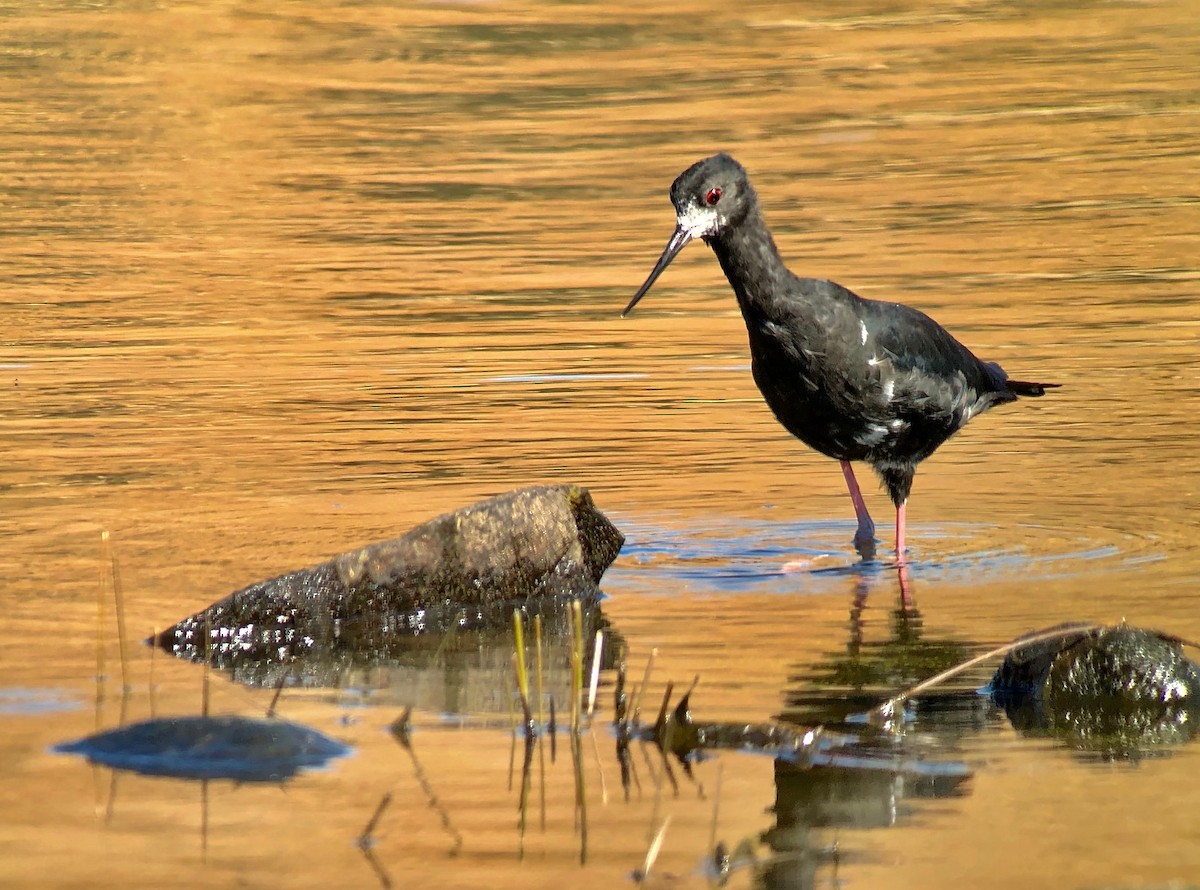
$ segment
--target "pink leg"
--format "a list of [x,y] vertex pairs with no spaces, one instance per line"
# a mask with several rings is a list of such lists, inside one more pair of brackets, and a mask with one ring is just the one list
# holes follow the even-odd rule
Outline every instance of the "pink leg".
[[906,511],[907,501],[903,501],[897,509],[895,530],[896,534],[896,540],[895,544],[897,564],[902,565],[906,564],[905,547],[906,521]]
[[854,538],[854,545],[864,559],[872,559],[874,555],[874,540],[875,528],[864,501],[851,464],[847,461],[840,461],[845,480],[854,506],[858,525]]

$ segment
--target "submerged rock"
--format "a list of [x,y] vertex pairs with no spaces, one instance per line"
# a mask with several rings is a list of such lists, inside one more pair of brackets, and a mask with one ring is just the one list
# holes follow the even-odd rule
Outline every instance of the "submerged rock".
[[290,778],[302,769],[324,766],[330,760],[351,753],[349,747],[313,729],[283,720],[229,716],[211,717],[193,716],[151,720],[107,731],[54,747],[55,752],[79,754],[98,764],[148,775],[195,779],[228,779],[243,782],[278,782]]
[[599,598],[598,582],[619,551],[625,538],[594,505],[587,490],[576,486],[543,486],[512,491],[426,522],[401,537],[342,554],[322,564],[254,584],[177,623],[150,641],[175,654],[196,661],[209,658],[216,667],[240,670],[262,681],[278,677],[278,667],[304,661],[305,676],[334,675],[345,665],[367,663],[404,649],[429,635],[443,646],[446,634],[510,627],[513,607],[554,608],[571,597],[592,604]]
[[1112,757],[1129,756],[1192,739],[1200,725],[1200,666],[1185,656],[1182,641],[1157,632],[1122,625],[1088,630],[1064,629],[1063,635],[1011,651],[991,681],[992,694],[1018,729],[1065,739],[1076,748]]

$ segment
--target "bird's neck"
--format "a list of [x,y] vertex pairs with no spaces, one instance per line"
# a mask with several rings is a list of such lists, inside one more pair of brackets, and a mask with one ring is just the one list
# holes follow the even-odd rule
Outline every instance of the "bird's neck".
[[786,291],[781,285],[790,275],[758,208],[754,207],[742,221],[726,230],[709,241],[736,295],[743,313],[747,318],[772,316],[773,303]]

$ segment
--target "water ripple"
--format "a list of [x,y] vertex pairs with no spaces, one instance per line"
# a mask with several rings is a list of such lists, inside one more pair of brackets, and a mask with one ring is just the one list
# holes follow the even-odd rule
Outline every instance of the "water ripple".
[[[606,588],[648,585],[661,592],[681,591],[811,593],[842,592],[834,580],[853,575],[875,577],[894,567],[884,541],[890,538],[890,527],[880,527],[881,559],[865,562],[857,559],[850,545],[854,523],[843,521],[760,522],[730,519],[662,525],[622,517],[618,523],[628,536],[623,555],[606,581]],[[1166,559],[1167,554],[1155,536],[1092,528],[1087,534],[1066,535],[1035,524],[1002,527],[985,523],[912,524],[908,530],[911,578],[926,582],[983,583],[999,580],[1039,581],[1123,570]],[[785,570],[788,565],[807,564],[803,571]]]

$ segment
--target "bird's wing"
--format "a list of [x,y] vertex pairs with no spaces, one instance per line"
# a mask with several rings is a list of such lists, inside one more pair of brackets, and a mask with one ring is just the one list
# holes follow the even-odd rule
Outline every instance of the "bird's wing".
[[945,379],[957,378],[980,392],[1002,389],[1007,376],[998,364],[982,361],[944,328],[923,312],[902,304],[862,300],[862,312],[869,339],[880,350],[885,351],[897,373]]

